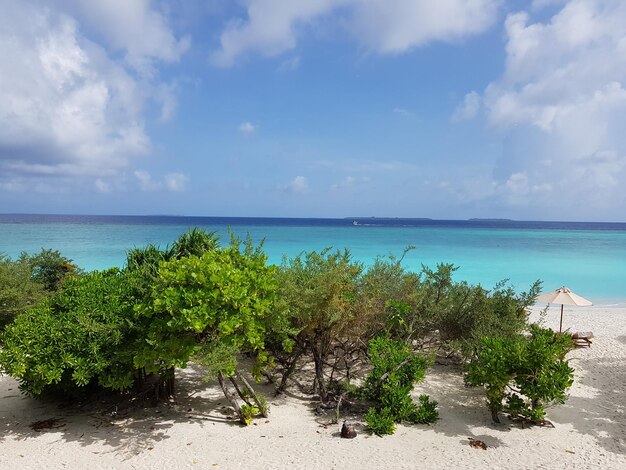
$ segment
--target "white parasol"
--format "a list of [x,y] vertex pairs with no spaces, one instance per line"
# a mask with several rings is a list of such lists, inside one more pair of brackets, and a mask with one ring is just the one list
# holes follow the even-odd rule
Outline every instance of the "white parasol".
[[561,315],[559,332],[562,332],[563,309],[564,305],[588,306],[593,305],[592,302],[574,293],[568,287],[562,287],[554,291],[537,296],[537,300],[557,304],[561,304]]

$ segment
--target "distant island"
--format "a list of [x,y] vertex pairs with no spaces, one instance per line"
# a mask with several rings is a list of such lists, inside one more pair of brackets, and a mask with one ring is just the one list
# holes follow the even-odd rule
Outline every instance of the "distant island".
[[417,217],[413,218],[399,217],[380,217],[373,216],[369,217],[344,217],[344,220],[358,220],[356,221],[363,220],[408,220],[412,221],[419,220],[426,221],[433,220],[435,219],[430,218],[423,218]]
[[513,219],[499,218],[471,218],[466,220],[471,221],[477,221],[496,222],[514,222],[514,220]]

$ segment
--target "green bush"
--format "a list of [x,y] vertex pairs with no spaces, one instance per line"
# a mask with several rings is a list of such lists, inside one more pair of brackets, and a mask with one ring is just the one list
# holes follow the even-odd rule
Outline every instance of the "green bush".
[[430,399],[428,395],[421,394],[418,398],[418,405],[415,410],[409,421],[413,423],[422,424],[430,424],[436,422],[439,418],[439,414],[437,409],[438,405],[438,402]]
[[29,264],[22,260],[14,261],[9,258],[0,255],[0,332],[19,314],[25,312],[43,298],[47,295],[44,285],[34,280],[32,276],[32,270]]
[[30,291],[23,289],[35,278],[49,279],[45,270],[33,271],[32,266],[54,265],[59,253],[46,251],[35,257],[23,256],[18,263],[0,260],[0,280],[6,271],[16,282],[3,284],[0,295],[13,285],[20,297],[11,290],[12,304],[4,300],[3,305],[10,314],[21,312],[3,336],[4,345],[0,355],[0,367],[19,380],[24,391],[36,395],[51,391],[84,390],[92,384],[121,391],[142,382],[147,374],[156,373],[162,378],[154,388],[156,398],[173,393],[174,368],[184,366],[195,353],[200,363],[207,365],[207,374],[222,373],[235,374],[237,352],[255,352],[261,363],[268,360],[263,346],[276,288],[275,267],[266,266],[266,256],[248,240],[245,244],[233,237],[230,247],[218,248],[215,236],[198,230],[181,235],[170,250],[163,251],[153,246],[129,251],[126,269],[90,273],[81,277],[65,276],[56,293],[27,311],[23,297]]
[[243,416],[244,416],[244,423],[245,425],[249,425],[253,420],[255,416],[256,416],[260,413],[260,409],[256,406],[247,404],[243,404],[241,407],[241,411]]
[[3,348],[0,352],[0,367],[7,373],[18,379],[22,390],[33,395],[38,395],[46,391],[84,389],[87,385],[96,384],[115,389],[123,389],[132,386],[134,374],[132,351],[128,349],[136,335],[135,325],[133,321],[134,283],[131,277],[114,269],[101,272],[93,272],[79,278],[68,278],[59,292],[16,318],[3,335]]
[[224,355],[225,349],[255,351],[261,360],[265,359],[264,346],[266,328],[265,319],[270,313],[276,290],[275,268],[266,265],[266,255],[249,242],[242,246],[239,240],[234,239],[230,247],[208,251],[201,256],[191,256],[160,263],[158,278],[154,280],[149,297],[136,308],[139,317],[147,324],[146,339],[135,357],[135,364],[139,367],[145,367],[147,371],[160,373],[173,367],[183,367],[195,353],[206,362],[210,359],[220,358],[224,359],[223,372],[233,372],[232,360]]
[[170,259],[174,258],[178,259],[191,256],[202,256],[204,253],[216,250],[220,248],[219,242],[219,238],[216,232],[207,232],[196,227],[187,232],[183,233],[173,244],[171,249],[167,250],[167,254]]
[[23,252],[20,256],[20,260],[31,267],[33,280],[38,283],[43,284],[46,290],[53,292],[58,290],[69,276],[80,274],[81,272],[71,260],[61,255],[60,251],[42,248],[40,252],[33,255]]
[[381,435],[381,431],[392,429],[387,424],[390,419],[394,423],[431,423],[438,420],[437,403],[429,400],[428,396],[422,395],[419,399],[419,406],[414,403],[410,394],[415,384],[420,382],[424,379],[427,367],[432,363],[430,358],[414,353],[408,343],[383,337],[377,337],[369,343],[369,354],[373,369],[366,379],[360,392],[362,397],[373,402],[374,406],[369,411],[366,417],[366,421],[371,432]]
[[[522,332],[527,326],[527,308],[533,304],[540,288],[540,282],[534,283],[528,291],[519,294],[505,282],[499,283],[490,291],[476,285],[454,281],[452,276],[458,268],[451,264],[439,263],[434,270],[423,265],[419,274],[405,272],[397,262],[379,260],[364,276],[364,296],[378,300],[373,301],[378,305],[377,318],[384,319],[384,329],[393,338],[411,341],[418,345],[426,343],[439,346],[468,358],[483,337],[512,337]],[[384,300],[384,310],[379,307]]]
[[535,325],[529,325],[530,337],[519,336],[515,338],[484,338],[473,359],[468,365],[465,380],[468,385],[485,387],[488,407],[491,411],[493,420],[499,423],[498,412],[507,412],[516,417],[520,417],[533,422],[540,422],[545,418],[546,408],[549,404],[563,404],[567,398],[566,392],[573,382],[573,370],[564,356],[573,348],[570,335],[553,332]]
[[[279,338],[271,341],[273,351],[285,365],[284,385],[289,374],[293,371],[297,359],[304,354],[309,354],[313,357],[317,389],[323,402],[328,400],[327,380],[325,372],[327,359],[339,341],[348,338],[353,340],[359,338],[359,331],[352,320],[358,315],[358,281],[363,269],[362,265],[353,260],[348,250],[334,252],[327,248],[321,252],[304,253],[292,259],[284,261],[278,272],[279,289],[276,310],[283,319]],[[288,342],[281,340],[286,334]]]
[[379,410],[371,406],[365,416],[365,421],[367,426],[367,430],[371,433],[379,436],[390,435],[394,433],[396,428],[396,418],[388,408],[383,408]]

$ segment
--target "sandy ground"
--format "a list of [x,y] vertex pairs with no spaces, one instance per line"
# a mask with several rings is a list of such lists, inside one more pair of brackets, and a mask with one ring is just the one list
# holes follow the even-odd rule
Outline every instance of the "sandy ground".
[[[224,400],[217,387],[201,383],[201,371],[193,367],[181,372],[176,405],[137,410],[121,419],[99,409],[77,409],[21,396],[14,379],[0,376],[0,469],[87,468],[91,469],[162,468],[220,468],[224,469],[289,468],[359,469],[364,468],[544,468],[548,469],[626,468],[626,307],[566,308],[564,325],[574,330],[593,331],[596,337],[591,349],[578,349],[570,356],[577,373],[567,404],[549,410],[547,418],[555,424],[554,428],[535,427],[523,429],[505,419],[499,426],[492,423],[479,389],[465,388],[459,370],[451,366],[436,366],[414,393],[427,393],[440,403],[440,421],[431,426],[399,426],[395,435],[383,438],[372,437],[361,431],[354,440],[340,439],[338,425],[326,425],[330,418],[317,416],[310,398],[293,394],[271,401],[270,418],[243,429],[229,418]],[[39,432],[32,431],[29,424],[50,418],[58,419],[54,428]],[[558,327],[558,309],[553,306],[546,319],[546,326]],[[482,440],[490,447],[486,450],[472,448],[467,444],[470,437]]]

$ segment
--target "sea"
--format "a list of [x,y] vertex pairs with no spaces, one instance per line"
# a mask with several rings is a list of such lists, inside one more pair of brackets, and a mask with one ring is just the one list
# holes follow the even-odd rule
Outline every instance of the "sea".
[[170,244],[182,233],[194,227],[217,232],[224,243],[229,241],[229,230],[242,237],[249,234],[257,244],[262,242],[270,263],[280,264],[284,257],[293,257],[305,251],[348,248],[355,259],[369,266],[377,257],[401,256],[407,247],[413,247],[402,260],[405,268],[417,271],[424,265],[434,268],[439,263],[451,263],[459,267],[453,277],[488,288],[505,279],[518,291],[526,291],[535,280],[542,280],[544,292],[564,286],[600,305],[626,306],[626,223],[550,222],[474,219],[470,220],[447,220],[380,218],[261,218],[219,217],[54,215],[0,214],[0,253],[16,259],[22,251],[33,253],[43,248],[58,250],[85,270],[98,270],[123,266],[127,250],[150,243],[165,247]]

